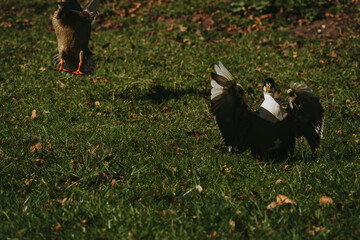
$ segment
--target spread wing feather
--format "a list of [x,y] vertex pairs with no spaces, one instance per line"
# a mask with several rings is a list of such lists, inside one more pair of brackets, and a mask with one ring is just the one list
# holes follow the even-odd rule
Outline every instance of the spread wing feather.
[[93,22],[95,20],[97,16],[100,3],[100,1],[98,0],[92,0],[85,6],[84,11],[86,11],[90,13],[91,13],[92,19]]
[[225,68],[221,65],[221,71],[222,75],[215,73],[211,74],[213,81],[211,82],[212,86],[211,95],[211,108],[212,112],[216,117],[216,121],[225,144],[229,150],[234,149],[241,152],[245,151],[249,146],[246,136],[249,129],[247,126],[250,122],[247,115],[252,113],[246,102],[244,89],[233,80],[232,79],[232,75],[228,72],[224,71]]
[[290,88],[287,92],[289,93],[287,111],[293,120],[296,127],[296,133],[297,137],[304,136],[313,151],[319,147],[323,132],[324,124],[324,110],[319,101],[318,97],[316,97],[312,91],[307,85],[303,84],[295,83],[291,83]]

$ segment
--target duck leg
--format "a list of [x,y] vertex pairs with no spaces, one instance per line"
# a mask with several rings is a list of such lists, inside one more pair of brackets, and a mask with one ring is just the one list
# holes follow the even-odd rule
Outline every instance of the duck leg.
[[63,66],[64,61],[61,57],[60,62],[60,67],[54,70],[59,71],[68,71],[64,69]]
[[79,56],[79,61],[80,59],[78,69],[75,71],[70,73],[77,75],[83,75],[83,74],[80,70],[81,67],[83,62],[83,51],[80,51]]
[[65,69],[63,67],[64,62],[63,57],[63,53],[61,50],[59,55],[60,61],[60,67],[54,70],[61,71],[69,71]]

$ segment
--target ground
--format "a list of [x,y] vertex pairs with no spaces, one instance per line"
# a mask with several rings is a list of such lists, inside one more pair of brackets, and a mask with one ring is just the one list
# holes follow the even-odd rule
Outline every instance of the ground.
[[[51,57],[57,53],[56,37],[51,25],[50,16],[57,9],[56,1],[4,1],[0,2],[0,178],[0,238],[55,238],[200,239],[209,238],[230,239],[234,238],[285,239],[293,238],[354,239],[360,235],[360,180],[359,141],[360,137],[359,36],[359,7],[356,1],[335,12],[325,11],[312,19],[299,15],[291,16],[282,10],[278,12],[259,12],[248,7],[235,12],[229,1],[175,1],[119,2],[103,1],[93,29],[90,46],[98,65],[94,76],[72,76],[55,70]],[[308,84],[319,98],[325,110],[324,138],[319,149],[313,155],[304,139],[298,139],[295,154],[284,160],[256,161],[249,152],[236,155],[226,151],[210,109],[210,74],[218,60],[223,63],[248,92],[247,97],[251,108],[256,109],[262,101],[262,83],[266,77],[273,77],[283,91],[294,81]],[[285,90],[279,98],[286,102]]]

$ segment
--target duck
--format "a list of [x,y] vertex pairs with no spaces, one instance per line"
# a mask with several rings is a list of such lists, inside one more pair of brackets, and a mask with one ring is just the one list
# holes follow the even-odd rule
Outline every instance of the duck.
[[76,0],[63,0],[58,3],[58,9],[53,13],[52,22],[57,39],[58,47],[58,54],[55,55],[53,59],[58,68],[55,70],[68,72],[75,75],[86,75],[93,74],[96,66],[96,62],[92,58],[93,53],[89,49],[88,45],[91,33],[91,23],[95,20],[99,6],[99,0],[92,0],[82,9]]
[[286,92],[288,96],[288,101],[286,109],[283,108],[280,100],[274,97],[275,92],[277,91],[274,78],[266,78],[263,87],[264,100],[260,106],[256,111],[252,111],[249,107],[247,100],[245,91],[241,84],[236,83],[233,76],[220,61],[219,64],[215,64],[215,73],[211,72],[211,111],[214,116],[216,122],[224,143],[230,152],[242,153],[249,149],[254,157],[262,159],[269,158],[283,158],[287,157],[289,153],[293,155],[297,138],[304,137],[308,143],[313,153],[320,147],[320,142],[323,137],[324,123],[324,110],[319,99],[314,93],[310,87],[305,84],[294,82],[290,82],[290,87]]

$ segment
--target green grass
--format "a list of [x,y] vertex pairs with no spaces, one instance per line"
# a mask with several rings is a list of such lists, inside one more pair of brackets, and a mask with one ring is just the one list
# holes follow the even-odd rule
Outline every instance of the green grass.
[[[314,238],[321,239],[354,239],[360,235],[360,180],[359,142],[360,135],[359,38],[358,31],[336,40],[298,38],[288,29],[269,28],[244,34],[229,33],[225,30],[231,23],[246,29],[253,21],[232,14],[229,3],[218,1],[175,1],[170,4],[143,6],[131,16],[116,17],[115,12],[131,8],[130,2],[115,3],[105,2],[103,15],[123,25],[119,29],[93,31],[91,47],[98,65],[94,77],[72,77],[55,71],[50,59],[56,52],[56,38],[54,32],[47,29],[50,14],[57,8],[55,3],[5,1],[0,3],[4,23],[11,23],[11,27],[0,27],[0,178],[0,239],[17,238],[178,239],[231,238],[284,239]],[[326,118],[323,143],[314,156],[303,139],[298,140],[295,154],[282,161],[256,162],[249,152],[239,155],[229,154],[223,145],[210,109],[210,73],[219,59],[249,92],[247,97],[252,108],[256,109],[262,100],[260,83],[267,77],[274,77],[280,88],[287,89],[291,80],[309,84],[320,98],[325,110]],[[269,211],[266,206],[276,199],[276,194],[283,194],[296,201],[297,205],[284,205]],[[190,20],[198,13],[208,13],[216,23],[209,27]],[[332,198],[335,204],[325,207],[319,205],[319,198],[324,195]],[[160,15],[176,20],[157,20]],[[37,118],[30,117],[34,108],[37,112]],[[202,33],[203,40],[196,34],[197,29]],[[201,193],[196,188],[197,184],[204,188]],[[275,184],[280,177],[284,182]],[[188,28],[182,32],[180,26]]]

